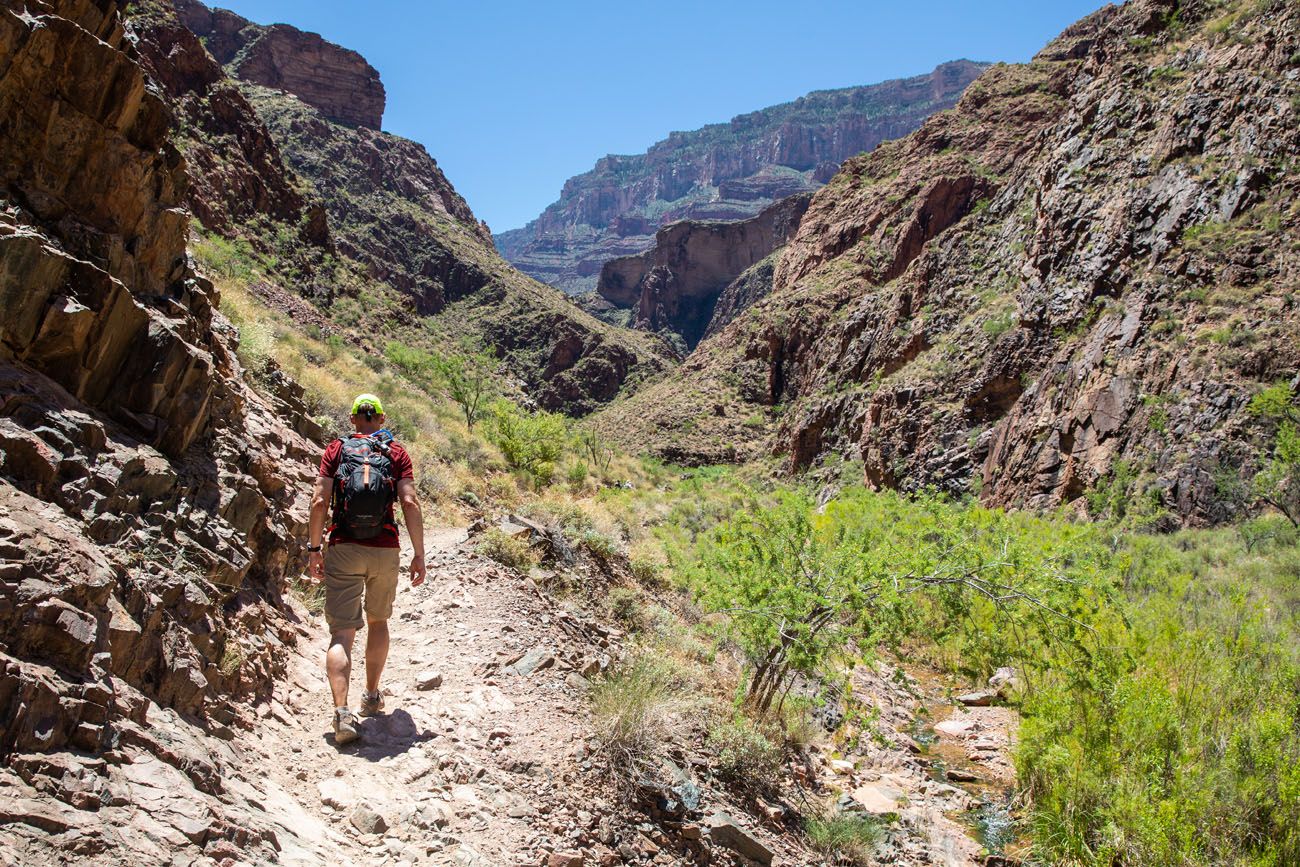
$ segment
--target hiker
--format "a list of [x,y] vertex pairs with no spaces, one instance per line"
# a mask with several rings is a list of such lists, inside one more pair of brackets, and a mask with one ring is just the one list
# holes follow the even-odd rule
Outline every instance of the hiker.
[[[325,664],[335,707],[333,726],[337,745],[359,738],[359,721],[349,707],[348,697],[352,649],[357,630],[366,626],[366,688],[361,701],[360,715],[373,716],[382,712],[384,704],[378,687],[389,649],[388,620],[391,614],[399,573],[399,535],[394,515],[394,501],[399,502],[414,551],[410,567],[411,586],[419,586],[426,576],[422,515],[416,495],[410,456],[385,427],[386,419],[381,401],[373,394],[360,394],[351,405],[351,421],[356,433],[331,443],[324,452],[312,497],[308,543],[308,578],[314,583],[325,582],[325,615],[331,636]],[[327,513],[330,517],[328,548],[323,550]]]

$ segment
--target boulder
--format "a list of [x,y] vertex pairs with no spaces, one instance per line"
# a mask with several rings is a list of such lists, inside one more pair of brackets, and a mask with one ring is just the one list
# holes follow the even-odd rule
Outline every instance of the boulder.
[[775,853],[730,815],[722,811],[711,815],[707,822],[710,840],[716,844],[731,849],[744,857],[763,865],[771,865]]
[[854,806],[871,815],[883,817],[897,814],[906,796],[904,790],[885,783],[870,783],[854,789],[850,796]]
[[981,690],[963,694],[956,696],[956,701],[964,706],[973,707],[986,707],[992,704],[993,700],[998,697],[998,693],[993,690]]
[[989,688],[1002,698],[1008,698],[1010,694],[1019,689],[1021,683],[1015,667],[999,667],[989,679],[988,684]]
[[954,718],[950,718],[935,724],[934,729],[939,734],[959,738],[971,736],[976,731],[976,724],[974,720]]
[[360,832],[364,834],[382,834],[389,828],[388,823],[384,816],[367,802],[360,802],[353,810],[349,819],[350,823]]

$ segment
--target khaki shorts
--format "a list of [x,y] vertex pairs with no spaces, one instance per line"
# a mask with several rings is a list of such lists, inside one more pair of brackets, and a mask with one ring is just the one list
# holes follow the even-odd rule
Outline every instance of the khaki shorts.
[[399,549],[373,547],[350,543],[330,545],[325,554],[325,616],[331,630],[359,629],[368,621],[384,621],[391,616],[397,586],[399,566]]

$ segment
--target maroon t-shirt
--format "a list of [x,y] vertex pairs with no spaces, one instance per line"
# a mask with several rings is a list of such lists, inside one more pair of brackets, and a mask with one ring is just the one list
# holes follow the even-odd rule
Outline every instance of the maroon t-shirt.
[[[365,546],[387,548],[399,548],[400,544],[393,506],[390,505],[384,526],[376,536],[366,539],[354,539],[349,536],[345,528],[334,524],[328,528],[329,544],[352,543]],[[413,479],[413,469],[411,460],[405,449],[395,441],[389,444],[389,452],[395,484],[403,479]],[[342,440],[336,440],[327,447],[322,458],[318,476],[333,479],[340,463],[342,447]],[[351,434],[353,438],[367,436],[362,434]]]

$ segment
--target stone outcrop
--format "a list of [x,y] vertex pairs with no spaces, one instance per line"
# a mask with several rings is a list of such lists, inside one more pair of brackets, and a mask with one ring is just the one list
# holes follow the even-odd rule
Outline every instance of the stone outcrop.
[[604,261],[642,253],[654,244],[656,230],[678,220],[731,221],[753,217],[777,200],[818,187],[833,175],[843,160],[913,131],[930,114],[952,106],[962,91],[986,66],[964,60],[942,64],[929,74],[866,86],[814,92],[793,102],[763,109],[690,132],[675,132],[640,156],[606,156],[589,172],[566,181],[560,199],[524,228],[500,233],[496,242],[507,259],[525,273],[573,294],[594,290]]
[[[814,198],[794,238],[775,259],[772,291],[693,352],[677,381],[658,384],[609,415],[607,428],[630,442],[652,441],[660,454],[688,461],[721,460],[772,451],[789,456],[792,469],[815,466],[830,453],[862,463],[867,481],[876,486],[974,491],[993,504],[1082,508],[1108,491],[1164,520],[1221,521],[1246,507],[1239,493],[1265,446],[1245,409],[1252,393],[1300,368],[1295,242],[1300,230],[1291,202],[1300,183],[1291,155],[1300,145],[1296,110],[1300,24],[1294,4],[1219,4],[1144,0],[1102,10],[1065,31],[1029,64],[994,66],[968,89],[954,110],[931,118],[914,134],[850,161]],[[692,413],[680,408],[686,398],[700,402]]]
[[[739,276],[792,238],[810,201],[810,194],[800,194],[781,200],[750,220],[722,223],[677,222],[657,231],[654,248],[637,256],[614,259],[603,265],[596,292],[615,307],[632,308],[634,327],[677,335],[687,348],[693,348],[705,333],[721,326],[714,324],[714,309],[720,297]],[[743,285],[728,292],[723,317],[732,318],[762,295],[752,274]]]
[[310,181],[328,215],[334,243],[342,254],[365,265],[372,277],[413,297],[417,313],[431,314],[485,286],[487,272],[473,263],[480,251],[463,249],[466,243],[485,248],[490,245],[490,235],[421,144],[365,127],[350,127],[330,120],[306,103],[263,88],[248,89],[259,118],[274,141],[279,143],[290,170]]
[[385,90],[378,73],[360,54],[324,40],[320,35],[302,31],[287,24],[257,25],[227,10],[213,10],[194,0],[177,0],[175,5],[184,25],[197,36],[205,39],[211,55],[235,77],[251,83],[288,92],[318,109],[327,117],[342,124],[380,129],[385,105]]
[[[268,692],[294,636],[278,604],[286,572],[298,560],[313,445],[278,419],[265,399],[246,386],[233,349],[239,336],[218,311],[213,286],[192,270],[186,252],[188,174],[167,136],[173,116],[148,81],[112,1],[0,2],[0,175],[0,583],[0,755],[31,783],[82,810],[95,810],[106,795],[103,778],[129,745],[217,792],[222,782],[201,763],[181,763],[176,743],[164,744],[146,725],[152,714],[179,712],[196,728],[214,732],[239,723],[239,702]],[[40,824],[43,813],[34,806],[15,821]]]
[[[302,243],[327,251],[332,249],[323,207],[304,198],[292,173],[287,170],[278,147],[235,82],[231,80],[170,3],[159,0],[144,0],[134,5],[127,29],[149,79],[159,86],[175,118],[174,124],[186,130],[182,140],[189,178],[185,205],[205,228],[229,237],[241,226],[259,219],[286,226]],[[204,7],[192,3],[178,6],[188,21]],[[328,290],[313,294],[328,295]]]

